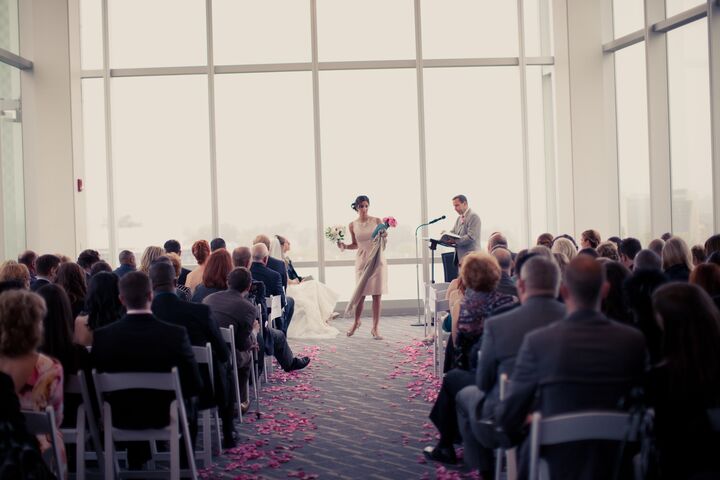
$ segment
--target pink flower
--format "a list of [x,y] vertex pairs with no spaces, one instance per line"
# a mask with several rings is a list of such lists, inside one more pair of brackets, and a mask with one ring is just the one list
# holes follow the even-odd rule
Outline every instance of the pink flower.
[[397,220],[393,217],[389,216],[391,217],[387,217],[383,218],[383,223],[385,223],[388,227],[392,227],[393,228],[397,226]]

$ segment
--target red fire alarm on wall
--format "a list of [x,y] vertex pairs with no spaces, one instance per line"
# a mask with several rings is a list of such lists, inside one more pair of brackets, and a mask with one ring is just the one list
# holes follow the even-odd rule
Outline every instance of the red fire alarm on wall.
[[77,181],[77,192],[82,192],[83,190],[83,180],[80,178],[78,178]]

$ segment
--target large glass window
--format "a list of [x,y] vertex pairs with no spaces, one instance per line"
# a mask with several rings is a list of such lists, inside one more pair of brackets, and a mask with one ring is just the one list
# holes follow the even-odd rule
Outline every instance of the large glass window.
[[211,208],[208,121],[207,76],[190,76],[118,78],[112,80],[112,125],[118,241],[118,248],[142,251],[147,245],[161,245],[170,237],[179,240],[188,253],[193,241],[211,237]]
[[423,56],[430,59],[443,58],[513,57],[518,55],[518,33],[517,2],[507,0],[494,0],[479,2],[472,0],[455,0],[451,1],[421,0],[423,43]]
[[431,216],[446,214],[449,220],[435,225],[437,231],[443,229],[450,230],[456,217],[452,207],[451,197],[461,193],[467,195],[470,207],[480,215],[482,223],[481,238],[486,239],[493,231],[501,231],[507,236],[511,249],[526,245],[525,239],[521,238],[523,220],[522,173],[522,134],[521,130],[518,67],[498,67],[494,68],[462,68],[425,70],[426,141],[428,173],[428,203]]
[[109,0],[109,39],[111,68],[189,66],[206,64],[207,54],[205,4],[205,0],[154,0],[149,2],[142,0]]
[[220,75],[215,77],[218,181],[218,200],[220,235],[227,240],[249,246],[253,238],[260,233],[284,235],[291,241],[294,261],[317,260],[316,197],[311,72],[294,72],[290,73],[271,73]]
[[81,65],[83,69],[99,69],[103,68],[103,47],[102,24],[102,9],[101,0],[80,0],[80,27],[81,49]]
[[647,90],[645,60],[645,43],[641,43],[619,50],[615,55],[618,165],[621,237],[633,236],[639,239],[644,245],[651,240],[650,209],[650,174],[648,144]]
[[12,258],[25,248],[25,215],[22,143],[22,131],[19,112],[20,86],[20,71],[0,62],[0,102],[8,102],[0,115],[0,179],[2,183],[0,187],[0,205],[4,243],[3,248],[6,258]]
[[643,29],[645,24],[644,17],[644,11],[643,0],[613,0],[613,23],[614,37],[618,38],[638,30]]
[[18,20],[18,0],[0,0],[0,48],[4,49],[19,55]]
[[524,14],[525,56],[539,56],[552,55],[553,51],[551,21],[552,16],[551,5],[551,0],[525,0],[523,12]]
[[689,9],[698,5],[706,3],[706,0],[665,0],[666,6],[666,16],[669,17]]
[[668,68],[672,177],[672,217],[673,233],[681,236],[692,243],[703,243],[713,232],[712,163],[711,153],[708,43],[707,20],[703,19],[668,32]]
[[288,0],[214,0],[212,4],[213,11],[214,61],[215,65],[238,64],[249,64],[307,62],[311,60],[310,8],[308,1]]

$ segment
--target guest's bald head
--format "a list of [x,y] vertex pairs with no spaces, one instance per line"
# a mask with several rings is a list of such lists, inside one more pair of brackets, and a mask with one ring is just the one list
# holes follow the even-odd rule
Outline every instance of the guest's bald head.
[[258,262],[265,263],[265,262],[269,255],[269,251],[267,246],[263,243],[255,243],[252,248],[252,258],[253,262]]
[[510,252],[505,248],[497,248],[492,251],[492,256],[494,256],[498,262],[502,271],[509,273],[512,266],[512,256]]
[[245,246],[241,246],[234,249],[232,255],[233,266],[237,268],[238,267],[249,267],[250,262],[252,255],[250,248]]
[[590,256],[582,255],[574,258],[568,265],[565,271],[565,280],[564,284],[566,293],[577,307],[582,308],[590,308],[597,309],[601,300],[606,281],[605,270],[602,264],[598,262]]

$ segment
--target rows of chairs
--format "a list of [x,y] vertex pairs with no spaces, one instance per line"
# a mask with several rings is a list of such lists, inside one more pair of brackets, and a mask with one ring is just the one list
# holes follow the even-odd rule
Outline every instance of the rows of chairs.
[[[148,478],[152,477],[176,479],[183,477],[198,478],[196,461],[206,468],[212,466],[213,451],[221,452],[220,417],[217,406],[199,411],[198,447],[193,449],[177,368],[173,368],[169,373],[99,373],[93,369],[92,375],[102,426],[102,437],[93,410],[88,381],[83,371],[68,376],[64,390],[66,395],[79,395],[81,402],[78,408],[74,427],[60,429],[65,444],[75,444],[75,471],[68,477],[72,479],[83,480],[87,478]],[[134,430],[117,428],[113,423],[112,409],[105,397],[112,392],[135,389],[170,392],[173,398],[169,408],[170,423],[165,428]],[[48,465],[61,479],[62,460],[53,408],[49,406],[44,412],[23,411],[29,433],[37,435],[46,434],[51,439],[52,449],[45,454]],[[116,450],[116,442],[145,441],[150,443],[152,457],[146,470],[128,470],[126,454]],[[234,326],[219,329],[231,353],[229,357],[232,371],[232,393],[235,399],[239,421],[243,422],[240,388],[249,388],[239,385]],[[212,344],[208,343],[204,346],[192,346],[195,358],[200,368],[206,368],[214,391]],[[253,351],[251,370],[256,408],[260,413],[260,371],[257,351]],[[267,298],[273,326],[282,313],[279,295]],[[188,466],[183,469],[179,468],[181,447],[185,449]],[[268,382],[267,370],[272,367],[272,357],[265,356],[265,381]],[[98,471],[88,472],[87,462],[96,462]],[[170,447],[161,451],[159,442]],[[166,468],[158,468],[161,463]]]

